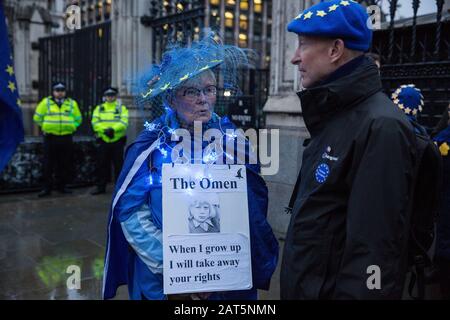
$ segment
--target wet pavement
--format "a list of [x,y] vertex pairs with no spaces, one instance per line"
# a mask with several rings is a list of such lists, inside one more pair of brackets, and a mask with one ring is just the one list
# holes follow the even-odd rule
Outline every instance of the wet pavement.
[[[111,198],[111,193],[94,196],[89,195],[91,188],[73,189],[73,194],[63,195],[54,192],[50,197],[39,199],[36,193],[0,195],[0,300],[23,299],[43,300],[52,299],[63,299],[84,300],[101,299],[102,282],[108,212]],[[279,299],[280,295],[279,282],[280,255],[279,264],[272,278],[270,291],[259,291],[259,298],[264,300]],[[76,266],[80,267],[81,282],[80,289],[68,289],[67,282],[72,273],[66,273],[68,266]],[[426,288],[426,299],[440,299],[439,289],[434,285]],[[115,299],[128,299],[127,286],[121,286]],[[282,251],[283,241],[279,241],[281,254]],[[410,299],[405,289],[404,298]],[[279,240],[281,235],[276,235]]]
[[[62,195],[54,192],[50,197],[39,199],[37,193],[0,195],[0,299],[37,299],[41,300],[54,299],[101,299],[102,277],[106,238],[106,229],[111,193],[95,196],[89,194],[90,188],[74,189],[74,194]],[[81,273],[81,289],[68,289],[66,283],[72,272],[66,273],[68,266],[79,266]],[[261,291],[260,299],[279,299],[279,266],[272,280],[271,290],[267,292]],[[118,289],[117,299],[128,299],[126,285]]]
[[[106,237],[106,226],[108,210],[111,194],[106,194],[93,197],[89,194],[90,188],[75,189],[73,194],[67,195],[61,195],[54,193],[49,197],[42,199],[38,199],[36,193],[5,195],[0,196],[0,299],[101,299],[101,284]],[[65,273],[70,265],[80,266],[81,284],[80,289],[67,289],[66,280],[71,276],[71,272]],[[119,293],[118,298],[127,299],[126,286]]]

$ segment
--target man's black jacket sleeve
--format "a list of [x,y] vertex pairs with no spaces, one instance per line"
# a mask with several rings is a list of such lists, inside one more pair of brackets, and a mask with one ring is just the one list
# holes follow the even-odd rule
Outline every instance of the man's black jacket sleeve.
[[[405,273],[402,272],[408,236],[409,206],[412,190],[414,171],[415,143],[415,137],[412,130],[406,124],[394,119],[386,118],[380,118],[373,121],[367,133],[360,138],[355,147],[355,162],[349,183],[351,187],[348,203],[346,227],[346,238],[343,257],[341,262],[334,293],[334,299],[379,299],[400,298],[402,288],[398,288],[398,277]],[[368,273],[368,267],[374,265],[379,268],[381,274],[381,289],[368,290],[367,281],[373,272]]]

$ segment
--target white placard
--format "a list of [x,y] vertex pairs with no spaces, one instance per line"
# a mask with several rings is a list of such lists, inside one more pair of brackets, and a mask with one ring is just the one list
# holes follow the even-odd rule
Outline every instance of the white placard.
[[164,274],[164,294],[243,290],[252,288],[251,261],[248,211],[246,169],[244,165],[164,164],[162,171],[163,197],[163,252]]

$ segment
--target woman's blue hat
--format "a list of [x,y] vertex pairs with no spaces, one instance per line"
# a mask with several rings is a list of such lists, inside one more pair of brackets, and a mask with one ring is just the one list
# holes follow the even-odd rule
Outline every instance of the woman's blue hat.
[[414,84],[408,84],[406,85],[402,85],[397,89],[394,92],[391,97],[393,101],[399,108],[403,110],[405,114],[416,117],[418,113],[422,112],[424,104],[424,99],[420,89],[416,88]]
[[370,47],[372,39],[372,30],[368,27],[369,17],[364,7],[356,2],[349,0],[333,0],[317,4],[302,12],[289,23],[287,27],[288,31],[307,36],[314,36],[330,38],[342,38],[346,48],[366,52]]
[[203,38],[198,41],[194,41],[191,45],[185,46],[178,44],[171,45],[163,54],[161,63],[152,65],[149,71],[145,73],[139,80],[136,96],[138,106],[160,107],[164,102],[164,97],[170,94],[178,88],[185,82],[208,70],[212,70],[216,75],[219,88],[219,92],[227,91],[227,97],[230,100],[240,94],[238,75],[241,67],[249,67],[249,50],[242,49],[235,46],[227,45],[222,44],[218,35],[210,30],[206,28]]
[[153,67],[152,71],[149,75],[148,83],[148,90],[143,93],[143,97],[152,98],[166,91],[173,90],[189,79],[194,77],[205,70],[211,69],[222,63],[225,60],[221,53],[214,45],[210,44],[211,45],[197,46],[190,48],[176,48],[164,53],[161,64]]

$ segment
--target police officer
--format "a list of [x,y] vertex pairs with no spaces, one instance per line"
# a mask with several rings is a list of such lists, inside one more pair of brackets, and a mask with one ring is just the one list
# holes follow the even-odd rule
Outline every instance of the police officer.
[[90,193],[94,195],[105,193],[108,174],[111,168],[111,163],[113,164],[116,181],[121,171],[123,160],[123,152],[126,141],[126,132],[128,125],[128,109],[117,100],[117,89],[110,87],[104,91],[104,103],[96,107],[93,113],[92,122],[93,129],[97,137],[97,141],[99,145],[97,154],[98,162],[98,175],[97,188]]
[[72,193],[66,187],[71,171],[73,165],[71,157],[72,155],[73,135],[83,120],[77,102],[71,98],[66,98],[66,85],[62,82],[55,82],[52,87],[52,95],[45,98],[38,104],[33,119],[41,128],[44,135],[44,161],[43,166],[44,188],[37,196],[42,197],[47,196],[51,194],[53,173],[55,176],[55,187],[62,193]]

